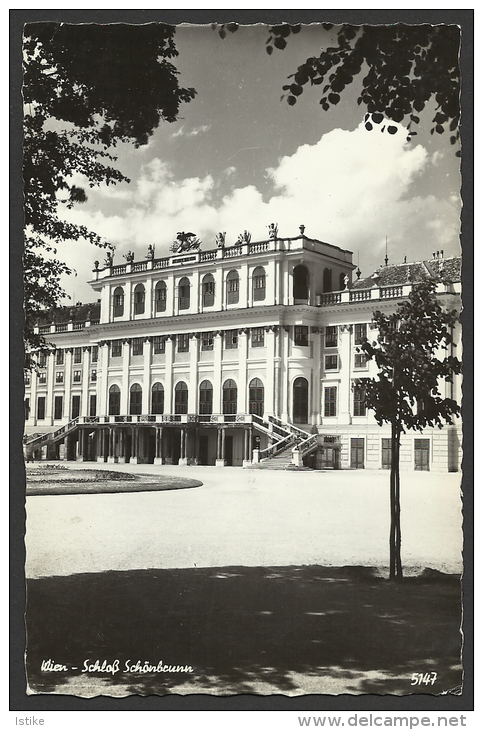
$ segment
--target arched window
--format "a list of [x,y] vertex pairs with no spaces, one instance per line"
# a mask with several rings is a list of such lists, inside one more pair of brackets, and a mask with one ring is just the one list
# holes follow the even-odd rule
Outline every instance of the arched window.
[[307,268],[302,265],[297,265],[293,271],[293,297],[295,303],[307,303],[309,295],[309,274]]
[[162,312],[166,311],[167,291],[166,283],[164,281],[160,281],[156,284],[155,291],[155,312]]
[[134,382],[130,389],[130,409],[129,411],[130,415],[140,415],[142,412],[142,389],[140,385]]
[[265,271],[263,267],[257,267],[253,273],[253,301],[261,301],[265,300],[266,294],[266,278]]
[[179,281],[178,288],[178,292],[179,310],[185,310],[190,308],[190,283],[188,278],[184,277]]
[[187,414],[188,410],[188,388],[185,382],[181,381],[175,387],[175,414]]
[[235,304],[239,302],[239,276],[237,271],[233,270],[228,273],[227,278],[227,304]]
[[237,385],[233,379],[227,379],[223,385],[223,414],[237,414]]
[[118,287],[114,290],[113,299],[113,316],[115,317],[122,316],[124,312],[124,292],[122,287]]
[[164,386],[158,382],[152,385],[151,410],[151,414],[164,414]]
[[120,388],[116,385],[112,385],[109,390],[109,404],[108,409],[109,415],[120,415]]
[[145,310],[145,289],[144,285],[140,283],[135,286],[134,291],[134,314],[143,314]]
[[199,394],[199,414],[212,414],[213,410],[213,390],[211,382],[205,379],[200,385]]
[[214,306],[215,288],[215,282],[214,278],[212,274],[207,274],[203,277],[202,284],[202,289],[203,307]]
[[260,379],[254,378],[249,385],[249,414],[255,414],[261,417],[263,416],[264,408],[264,386]]
[[301,423],[305,424],[308,423],[308,381],[302,377],[297,377],[293,384],[293,419],[294,423]]
[[332,270],[325,268],[323,272],[323,291],[324,293],[331,292],[332,290]]

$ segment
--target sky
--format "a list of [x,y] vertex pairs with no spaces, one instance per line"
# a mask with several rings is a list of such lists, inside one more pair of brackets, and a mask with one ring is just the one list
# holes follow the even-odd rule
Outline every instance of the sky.
[[[145,258],[149,243],[155,246],[156,257],[167,256],[178,231],[193,231],[202,242],[202,250],[214,249],[216,233],[225,231],[228,246],[246,229],[254,241],[268,238],[268,224],[277,223],[280,237],[297,236],[303,223],[306,235],[353,251],[353,260],[366,277],[385,261],[386,245],[390,263],[431,259],[435,251],[444,250],[445,256],[460,254],[460,163],[447,135],[429,135],[429,114],[424,115],[416,137],[408,144],[403,127],[394,135],[364,129],[364,108],[357,106],[358,83],[348,87],[337,106],[325,113],[320,106],[321,86],[307,87],[292,108],[281,97],[288,76],[335,37],[318,25],[303,26],[299,34],[290,37],[286,50],[266,54],[266,26],[243,26],[223,40],[208,26],[179,26],[174,37],[180,55],[174,62],[179,72],[180,86],[196,88],[196,98],[180,108],[180,118],[174,123],[162,122],[146,146],[138,149],[126,144],[118,148],[118,168],[131,179],[131,183],[88,190],[88,201],[63,214],[74,222],[88,226],[116,248],[114,264],[124,263],[123,255],[132,250],[137,261]],[[73,301],[90,302],[97,298],[89,284],[95,259],[103,262],[104,252],[86,243],[67,242],[58,248],[58,255],[77,272],[61,282]]]

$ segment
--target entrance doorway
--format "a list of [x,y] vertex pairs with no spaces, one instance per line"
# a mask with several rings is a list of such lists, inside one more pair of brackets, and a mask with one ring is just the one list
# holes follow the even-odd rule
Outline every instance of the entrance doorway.
[[225,460],[227,466],[233,466],[233,435],[226,434],[225,439]]
[[364,438],[352,438],[351,443],[350,466],[355,469],[364,469]]
[[302,377],[298,377],[293,384],[293,422],[296,423],[304,424],[308,423],[308,381]]

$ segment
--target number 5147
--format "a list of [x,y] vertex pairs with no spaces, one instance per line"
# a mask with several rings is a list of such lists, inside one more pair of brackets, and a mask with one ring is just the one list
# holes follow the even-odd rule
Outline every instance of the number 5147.
[[434,685],[437,678],[437,673],[433,671],[429,673],[413,673],[411,680],[411,685],[420,685],[424,684],[428,685],[429,684]]

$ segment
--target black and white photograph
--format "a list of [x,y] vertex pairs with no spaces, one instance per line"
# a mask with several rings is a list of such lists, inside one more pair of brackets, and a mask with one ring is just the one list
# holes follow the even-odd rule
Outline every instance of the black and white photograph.
[[24,384],[26,696],[109,697],[232,696],[432,697],[434,704],[463,696],[465,677],[462,587],[465,448],[462,418],[465,248],[462,244],[461,25],[451,22],[414,22],[369,23],[326,20],[278,22],[184,22],[107,22],[103,22],[36,19],[24,24],[22,36],[24,276]]

